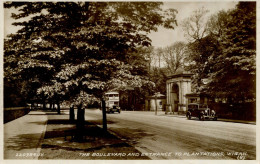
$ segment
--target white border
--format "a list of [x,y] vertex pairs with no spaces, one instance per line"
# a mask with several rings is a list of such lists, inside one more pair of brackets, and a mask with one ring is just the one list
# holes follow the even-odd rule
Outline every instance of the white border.
[[[3,50],[4,28],[4,16],[3,1],[1,1],[0,4],[0,42],[0,64],[1,62],[0,69],[0,98],[1,96],[0,106],[2,110],[0,114],[0,119],[2,123],[0,126],[0,163],[7,163],[7,164],[15,162],[24,163],[48,163],[53,162],[58,163],[80,163],[85,162],[83,163],[114,164],[121,163],[130,164],[134,163],[138,164],[155,163],[180,163],[191,164],[189,163],[196,164],[210,164],[214,163],[219,164],[219,163],[226,164],[260,164],[260,159],[259,155],[260,155],[259,149],[260,143],[260,126],[259,128],[260,120],[259,122],[260,114],[259,109],[258,109],[260,101],[258,96],[260,89],[258,85],[256,85],[256,94],[257,92],[256,101],[256,109],[257,117],[256,130],[257,128],[256,137],[256,160],[236,161],[238,160],[159,160],[161,161],[154,160],[148,161],[150,160],[3,160],[3,133],[4,135],[3,128]],[[258,2],[255,0],[257,3],[257,58],[256,56],[257,70],[258,70],[259,66],[259,55],[258,51],[260,46],[258,43],[260,31],[259,30],[259,20],[260,22],[259,11],[260,7]],[[239,2],[235,0],[177,0],[163,0],[163,2],[216,2],[214,1],[223,2]],[[258,71],[257,72],[256,80],[259,81],[259,76]],[[101,2],[104,1],[116,1],[114,0],[97,0]],[[39,0],[26,0],[30,2],[35,2]],[[143,1],[158,1],[156,0],[140,0]],[[52,0],[40,0],[43,1],[54,1]],[[14,0],[17,1],[27,1],[25,0]],[[250,0],[242,0],[245,1],[252,1]],[[79,1],[85,1],[83,0],[76,0]],[[123,0],[116,0],[119,1],[125,1]],[[9,1],[11,0],[4,0]],[[68,1],[74,1],[70,0]],[[135,0],[133,1],[139,1]]]

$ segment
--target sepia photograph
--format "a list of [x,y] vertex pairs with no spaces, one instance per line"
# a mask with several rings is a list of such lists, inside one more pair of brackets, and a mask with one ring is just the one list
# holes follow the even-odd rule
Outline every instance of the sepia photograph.
[[189,161],[237,161],[244,160],[257,164],[257,148],[258,142],[256,92],[257,5],[256,1],[58,1],[7,1],[2,2],[3,15],[2,56],[2,113],[3,161],[18,160],[87,160],[109,162],[123,160],[141,162],[161,160],[162,162]]

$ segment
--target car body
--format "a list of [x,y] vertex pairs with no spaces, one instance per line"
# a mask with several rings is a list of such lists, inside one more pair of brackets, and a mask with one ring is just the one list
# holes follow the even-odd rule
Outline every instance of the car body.
[[188,109],[186,113],[186,118],[190,120],[192,117],[196,117],[203,121],[206,119],[208,119],[217,120],[217,116],[215,111],[213,110],[209,110],[211,109],[207,107],[209,106],[205,104],[191,103],[192,104],[188,104]]
[[111,107],[107,107],[106,110],[107,113],[112,113],[116,112],[120,113],[121,111],[119,106],[118,105],[114,105]]

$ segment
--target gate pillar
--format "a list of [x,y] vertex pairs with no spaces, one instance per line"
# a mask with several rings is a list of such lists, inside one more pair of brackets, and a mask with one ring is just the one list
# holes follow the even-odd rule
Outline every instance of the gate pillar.
[[[167,95],[166,93],[167,98],[166,98],[168,109],[168,111],[166,108],[166,115],[167,113],[171,114],[172,112],[177,113],[185,113],[187,109],[186,108],[186,99],[185,95],[189,93],[191,93],[191,76],[194,75],[189,72],[185,72],[184,70],[180,69],[178,69],[174,75],[169,76],[167,81],[166,82],[166,89]],[[171,112],[170,110],[171,108]]]

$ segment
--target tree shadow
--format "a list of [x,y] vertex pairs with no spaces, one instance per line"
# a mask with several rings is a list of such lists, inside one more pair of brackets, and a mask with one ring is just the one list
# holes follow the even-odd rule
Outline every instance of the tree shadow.
[[[49,119],[47,122],[47,124],[70,124],[75,125],[77,121],[78,120],[72,120],[74,121],[67,119]],[[84,124],[87,125],[92,125],[94,124],[88,121],[85,121]]]
[[120,134],[120,132],[123,132],[123,136],[121,137],[119,138],[121,138],[131,145],[135,145],[139,143],[139,141],[140,141],[145,138],[148,137],[154,137],[155,135],[155,134],[147,132],[147,131],[141,129],[125,128],[113,128],[112,126],[111,130],[116,133],[117,131],[121,131],[117,134]]
[[39,136],[43,135],[40,133],[35,133],[33,134],[21,134],[10,138],[6,141],[5,141],[4,145],[8,145],[6,146],[4,151],[12,150],[19,151],[25,149],[37,149],[39,145]]
[[[88,120],[89,123],[97,125],[103,125],[103,120],[101,119],[97,119],[99,120]],[[107,124],[114,124],[118,122],[115,121],[107,120]]]
[[45,114],[39,113],[40,114],[36,113],[30,113],[27,115],[33,115],[37,116],[38,114],[38,116],[47,115],[58,115],[56,116],[63,115],[68,115],[70,114],[62,113],[58,114],[57,112],[45,112]]
[[85,148],[80,148],[66,147],[58,145],[43,144],[42,147],[43,148],[51,148],[53,150],[59,150],[61,149],[71,151],[79,151],[92,152],[97,150],[101,150],[101,149],[110,147],[111,148],[127,147],[132,147],[129,144],[125,143],[114,143],[116,144],[104,145],[99,146],[95,147]]
[[77,128],[76,124],[77,122],[77,120],[71,121],[67,119],[49,119],[47,123],[47,130],[45,133],[45,139],[51,138],[64,137],[66,141],[66,137],[70,137],[72,138],[76,136],[81,136],[80,138],[85,136],[95,138],[100,137],[113,138],[114,136],[107,132],[103,131],[103,129],[99,127],[94,123],[99,122],[101,120],[85,121],[83,126],[80,127],[82,128]]

